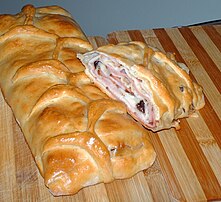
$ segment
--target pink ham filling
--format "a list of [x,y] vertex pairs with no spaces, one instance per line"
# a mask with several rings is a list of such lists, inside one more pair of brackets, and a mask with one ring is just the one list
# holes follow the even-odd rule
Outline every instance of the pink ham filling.
[[[111,60],[111,63],[107,64],[110,58],[107,60],[104,56],[100,55],[91,59],[88,64],[89,66],[88,70],[91,75],[112,94],[112,96],[121,101],[124,102],[132,113],[139,117],[143,123],[149,127],[155,127],[156,123],[154,111],[154,107],[150,101],[148,94],[142,87],[142,81],[136,78],[132,78],[128,74],[126,70],[116,61]],[[139,97],[140,101],[133,105],[127,100],[125,95],[129,95],[130,99],[134,99]],[[148,115],[145,114],[148,113]],[[139,89],[138,87],[139,84]]]

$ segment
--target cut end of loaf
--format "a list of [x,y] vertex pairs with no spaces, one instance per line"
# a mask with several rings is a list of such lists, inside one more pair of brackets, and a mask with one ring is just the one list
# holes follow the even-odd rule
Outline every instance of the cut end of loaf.
[[86,68],[85,72],[97,86],[111,98],[121,101],[127,106],[127,110],[130,115],[148,129],[155,131],[172,128],[179,128],[177,119],[188,117],[192,112],[201,108],[205,105],[201,86],[193,82],[188,74],[189,71],[187,67],[183,64],[178,63],[174,58],[163,53],[158,50],[140,42],[129,42],[127,43],[120,43],[116,45],[112,45],[112,44],[100,47],[97,50],[81,54],[76,55],[82,62]]
[[128,112],[136,119],[149,128],[155,128],[157,124],[156,118],[157,120],[159,117],[159,111],[157,106],[153,103],[153,99],[150,91],[141,87],[141,79],[137,78],[138,67],[133,66],[129,71],[128,67],[124,63],[104,53],[100,53],[92,52],[90,55],[90,53],[83,55],[78,54],[78,56],[86,67],[85,72],[99,88],[112,98],[123,102],[126,104]]

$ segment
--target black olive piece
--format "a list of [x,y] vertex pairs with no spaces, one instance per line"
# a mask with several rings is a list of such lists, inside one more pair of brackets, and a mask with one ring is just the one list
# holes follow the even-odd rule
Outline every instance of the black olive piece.
[[145,113],[145,105],[143,100],[140,101],[140,102],[136,104],[137,109],[143,113]]
[[94,63],[94,67],[97,68],[97,66],[100,61],[96,60]]
[[181,86],[179,87],[181,92],[184,92],[184,86]]

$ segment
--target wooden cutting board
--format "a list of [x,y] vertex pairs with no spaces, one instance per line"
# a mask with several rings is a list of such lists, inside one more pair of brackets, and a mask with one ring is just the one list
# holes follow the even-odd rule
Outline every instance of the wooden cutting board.
[[108,184],[100,184],[82,189],[77,195],[61,197],[53,197],[46,188],[34,162],[30,151],[16,122],[10,109],[0,94],[0,146],[1,150],[0,159],[0,201],[112,201],[137,201],[199,201],[216,200],[221,199],[221,126],[220,118],[221,116],[221,76],[220,72],[221,68],[221,26],[202,26],[180,28],[120,31],[108,34],[107,41],[101,37],[88,37],[94,47],[100,46],[108,43],[114,43],[134,40],[143,41],[162,50],[162,51],[175,53],[177,60],[186,64],[190,69],[190,74],[192,79],[197,81],[203,87],[205,95],[206,103],[205,107],[198,113],[198,118],[190,118],[181,120],[181,130],[177,131],[173,129],[163,131],[156,133],[148,132],[157,154],[157,158],[153,166],[129,179],[123,180],[117,180]]

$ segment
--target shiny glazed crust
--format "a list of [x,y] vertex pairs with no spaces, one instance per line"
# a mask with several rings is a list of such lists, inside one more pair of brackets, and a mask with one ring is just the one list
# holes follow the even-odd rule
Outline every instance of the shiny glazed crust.
[[173,55],[163,53],[158,50],[143,43],[133,41],[135,42],[121,43],[115,45],[111,44],[100,47],[96,50],[83,54],[77,54],[86,67],[85,72],[98,87],[109,96],[114,99],[116,99],[114,95],[112,95],[102,82],[97,80],[90,72],[91,71],[88,62],[90,55],[100,55],[112,61],[118,61],[118,63],[123,65],[134,77],[142,81],[142,85],[150,90],[152,97],[152,103],[155,107],[155,117],[158,117],[156,127],[151,127],[146,123],[139,119],[137,115],[133,113],[131,109],[127,107],[128,112],[137,120],[141,122],[146,127],[154,131],[156,131],[172,127],[179,128],[179,124],[178,119],[189,116],[197,110],[204,106],[204,97],[201,87],[190,79],[188,72],[188,68],[183,64],[178,63],[175,59]]
[[6,101],[12,109],[15,117],[22,130],[46,185],[55,196],[73,194],[78,192],[81,188],[101,182],[110,182],[115,179],[127,178],[144,169],[148,168],[155,160],[155,153],[144,128],[127,115],[126,108],[122,103],[110,99],[92,83],[83,71],[84,67],[76,57],[76,53],[83,53],[93,49],[78,24],[73,20],[68,12],[57,6],[37,8],[27,4],[18,15],[0,15],[0,86]]

